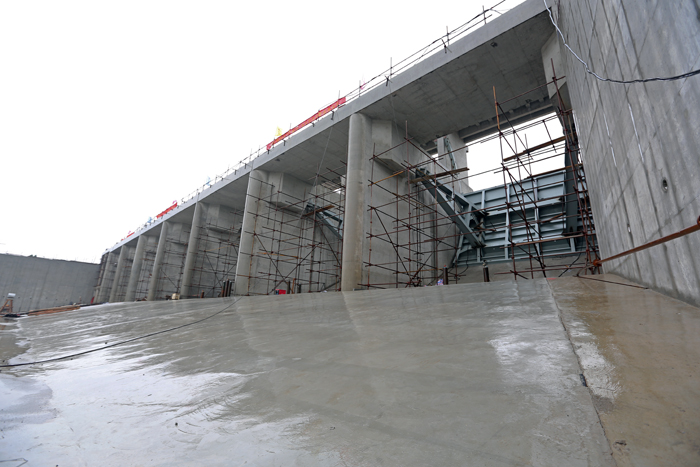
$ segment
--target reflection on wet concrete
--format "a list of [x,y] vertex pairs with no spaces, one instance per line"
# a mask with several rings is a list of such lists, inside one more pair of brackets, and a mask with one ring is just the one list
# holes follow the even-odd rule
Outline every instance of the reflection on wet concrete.
[[[549,283],[591,391],[604,428],[619,466],[700,465],[700,309],[648,290],[610,283],[564,277]],[[597,278],[629,285],[633,283],[612,275],[604,275]]]
[[[580,370],[547,281],[539,280],[378,291],[242,298],[222,314],[198,324],[68,360],[1,371],[2,398],[0,459],[26,458],[29,465],[298,465],[308,466],[365,465],[506,465],[610,465],[613,459],[588,391],[579,381]],[[72,353],[191,322],[231,305],[233,298],[155,303],[111,304],[72,312],[21,319],[17,328],[8,330],[28,344],[12,362],[32,361]]]

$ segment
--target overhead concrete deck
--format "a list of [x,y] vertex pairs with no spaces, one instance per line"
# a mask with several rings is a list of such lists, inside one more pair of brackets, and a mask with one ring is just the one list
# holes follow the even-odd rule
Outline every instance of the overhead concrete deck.
[[606,275],[594,278],[610,281],[570,278],[377,291],[102,305],[71,312],[3,322],[0,338],[1,359],[16,363],[50,358],[101,347],[216,315],[199,323],[67,360],[1,370],[0,461],[9,465],[285,465],[422,465],[520,466],[679,465],[699,465],[700,421],[700,310],[648,290],[618,284],[622,279]]
[[[510,98],[545,84],[547,79],[542,67],[541,48],[555,31],[540,0],[529,0],[504,14],[450,43],[448,53],[438,52],[400,73],[392,76],[389,82],[373,88],[317,122],[296,133],[257,158],[250,164],[236,171],[133,236],[119,242],[107,250],[112,251],[124,245],[135,246],[138,235],[158,235],[163,219],[190,225],[196,201],[200,200],[241,210],[245,207],[246,190],[250,171],[259,168],[272,172],[283,172],[304,181],[312,180],[322,162],[324,168],[339,168],[347,162],[349,117],[359,111],[371,118],[394,122],[403,134],[406,121],[411,138],[425,150],[435,149],[434,139],[456,132],[467,142],[495,131],[496,119],[493,96],[494,87],[502,98]],[[504,104],[503,108],[513,123],[551,112],[552,108],[546,86]],[[324,103],[309,102],[311,106]],[[310,106],[309,115],[316,110]]]

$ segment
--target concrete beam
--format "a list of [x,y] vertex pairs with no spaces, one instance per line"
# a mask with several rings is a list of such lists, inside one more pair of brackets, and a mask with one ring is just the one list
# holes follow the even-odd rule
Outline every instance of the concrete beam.
[[134,258],[125,296],[125,301],[134,301],[135,297],[136,289],[141,272],[145,250],[148,239],[145,235],[141,235],[138,239]]
[[147,295],[147,300],[151,301],[155,300],[158,281],[165,254],[165,251],[169,226],[169,222],[163,221],[162,226],[152,273]]
[[202,211],[203,207],[201,202],[196,202],[188,242],[183,275],[181,289],[181,298],[188,298],[192,295],[190,290],[198,249],[198,238],[202,220]]

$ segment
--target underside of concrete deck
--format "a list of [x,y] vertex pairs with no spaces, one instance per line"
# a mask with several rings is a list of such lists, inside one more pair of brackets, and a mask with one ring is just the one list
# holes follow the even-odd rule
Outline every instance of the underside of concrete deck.
[[[101,348],[85,355],[44,364],[0,369],[1,465],[251,465],[270,466],[451,465],[489,466],[696,465],[700,462],[700,357],[700,310],[606,274],[590,279],[569,278],[375,291],[103,305],[50,315],[3,321],[0,336],[1,364],[37,361]],[[106,346],[179,326],[183,327],[111,347]]]

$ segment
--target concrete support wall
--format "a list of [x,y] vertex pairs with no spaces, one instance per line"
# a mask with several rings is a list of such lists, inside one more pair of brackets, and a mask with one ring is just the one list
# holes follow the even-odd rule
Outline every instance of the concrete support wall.
[[255,239],[256,224],[259,205],[258,199],[265,195],[263,192],[264,185],[267,181],[268,173],[261,170],[254,170],[250,172],[241,229],[239,252],[236,268],[236,279],[234,291],[236,295],[246,295],[250,292],[251,280],[250,280],[253,257],[252,257]]
[[112,252],[108,252],[106,261],[105,268],[99,288],[99,294],[94,301],[97,303],[101,303],[109,300],[110,293],[114,278],[114,273],[116,269],[116,255]]
[[143,261],[141,268],[141,272],[138,279],[134,299],[137,300],[146,300],[149,288],[159,241],[159,236],[147,236],[144,250]]
[[201,202],[196,202],[188,242],[188,243],[182,280],[181,293],[183,298],[189,298],[191,294],[190,291],[195,264],[198,252],[198,237],[202,220],[202,213],[203,207]]
[[108,254],[104,253],[101,258],[98,275],[93,289],[93,294],[94,300],[97,301],[101,293],[102,286],[101,286],[107,265],[107,258]]
[[152,271],[147,296],[147,300],[152,301],[156,299],[157,288],[162,266],[165,258],[167,238],[168,238],[169,222],[165,221],[162,224],[159,240]]
[[117,297],[119,293],[120,286],[122,279],[122,274],[128,253],[129,248],[125,244],[120,248],[120,252],[117,264],[117,268],[115,273],[113,285],[110,292],[109,301],[113,302],[117,301]]
[[367,195],[368,161],[372,154],[372,123],[371,119],[357,112],[350,117],[348,148],[348,163],[346,181],[345,228],[344,227],[342,270],[341,291],[350,291],[359,287],[363,281],[363,257],[366,227],[365,222],[365,215],[368,203]]
[[[700,133],[697,129],[700,121],[700,76],[675,81],[638,84],[618,84],[600,81],[585,72],[584,68],[569,52],[562,49],[564,67],[572,102],[602,255],[608,257],[695,224],[700,213]],[[603,1],[599,0],[565,0],[554,11],[568,43],[595,72],[602,76],[624,80],[677,75],[700,68],[700,8],[694,0],[640,2],[636,0]],[[696,305],[700,304],[700,235],[694,234],[605,264],[604,271],[615,273]]]
[[148,242],[148,236],[142,235],[138,238],[131,270],[130,273],[125,297],[125,301],[133,301],[135,298],[136,290],[141,272],[146,246]]
[[99,272],[99,264],[19,256],[7,254],[0,254],[0,296],[3,304],[8,293],[16,293],[12,311],[19,312],[25,312],[31,310],[66,305],[73,303],[91,303],[93,295],[93,288]]
[[203,296],[207,298],[218,297],[226,280],[234,282],[238,257],[242,217],[242,213],[225,205],[217,204],[206,204],[202,212],[202,220],[199,235],[196,260],[193,266],[193,272],[190,287],[190,296]]

